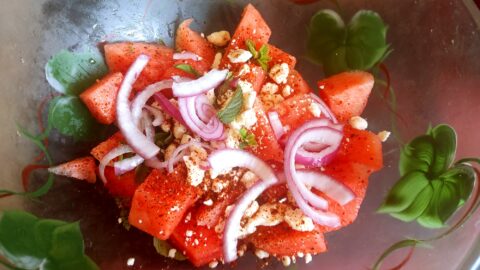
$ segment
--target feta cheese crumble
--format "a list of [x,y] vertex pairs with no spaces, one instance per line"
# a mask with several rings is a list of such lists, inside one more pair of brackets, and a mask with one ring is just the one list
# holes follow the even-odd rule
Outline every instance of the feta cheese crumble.
[[349,122],[352,127],[359,130],[363,130],[367,129],[368,125],[368,122],[363,118],[359,116],[355,116],[351,118],[350,118]]
[[249,51],[241,49],[237,49],[230,51],[230,52],[227,56],[229,59],[231,63],[244,63],[248,61],[253,55]]
[[312,102],[309,106],[309,110],[315,118],[316,117],[320,117],[321,115],[321,111],[320,107],[316,102]]
[[281,63],[283,64],[277,64],[273,66],[270,70],[269,75],[269,77],[277,83],[279,84],[286,83],[288,78],[289,72],[289,66],[285,63]]

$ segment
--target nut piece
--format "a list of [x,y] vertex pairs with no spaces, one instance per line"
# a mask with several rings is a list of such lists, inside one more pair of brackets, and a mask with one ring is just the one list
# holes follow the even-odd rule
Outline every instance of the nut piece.
[[214,60],[211,66],[212,69],[218,69],[219,65],[220,65],[222,57],[222,53],[218,52],[215,55]]
[[380,132],[377,135],[380,139],[383,143],[384,142],[388,139],[391,134],[391,132],[385,130]]
[[265,251],[258,249],[255,251],[255,255],[260,259],[264,259],[269,257],[269,253],[268,253]]
[[368,122],[363,118],[359,116],[353,116],[349,121],[350,125],[354,128],[359,130],[363,130],[367,129],[368,125]]
[[207,40],[214,45],[220,47],[226,46],[230,40],[231,39],[230,34],[228,31],[223,30],[221,31],[214,32],[207,36]]
[[283,266],[287,267],[288,266],[291,264],[291,258],[288,256],[283,256],[281,259]]

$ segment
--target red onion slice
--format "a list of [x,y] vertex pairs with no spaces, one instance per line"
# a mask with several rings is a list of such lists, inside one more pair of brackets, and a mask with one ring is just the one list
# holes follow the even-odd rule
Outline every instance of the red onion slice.
[[180,113],[177,107],[176,107],[161,93],[156,93],[154,96],[155,100],[159,103],[160,107],[169,115],[175,119],[178,122],[185,126],[187,126]]
[[277,112],[269,112],[268,115],[269,120],[270,124],[271,125],[274,132],[274,134],[277,140],[279,140],[285,133],[285,129],[282,124],[280,120]]
[[128,144],[132,147],[134,151],[145,159],[149,159],[155,157],[161,149],[147,138],[137,127],[132,116],[130,109],[129,99],[132,89],[133,84],[148,62],[149,60],[148,56],[144,55],[140,55],[131,66],[127,72],[121,85],[117,98],[116,110],[117,116],[117,122],[120,130]]
[[217,150],[210,154],[208,158],[208,161],[211,167],[215,172],[220,173],[226,172],[235,167],[243,167],[248,169],[261,179],[248,190],[243,195],[235,205],[228,217],[226,223],[223,238],[224,261],[231,262],[237,259],[237,254],[238,234],[241,228],[241,220],[246,210],[255,199],[269,187],[278,183],[279,181],[271,167],[262,160],[251,154],[243,150],[225,149],[223,150]]
[[140,120],[142,110],[145,106],[147,102],[152,96],[158,92],[172,87],[173,80],[165,80],[149,85],[135,97],[132,103],[131,108],[132,117],[137,126]]
[[[188,127],[196,134],[208,141],[221,139],[224,132],[224,126],[220,121],[215,114],[210,118],[208,122],[204,122],[197,114],[195,105],[197,97],[189,97],[185,98],[178,98],[179,109],[183,119]],[[200,107],[204,108],[211,108],[213,111],[213,107],[208,103]],[[208,112],[204,112],[204,119]]]
[[200,119],[205,123],[209,122],[211,118],[215,116],[216,112],[214,107],[209,103],[208,98],[204,95],[200,95],[196,97],[195,104],[195,111]]
[[225,79],[229,70],[221,70],[213,69],[201,77],[195,80],[180,82],[174,82],[172,88],[174,96],[179,97],[189,97],[198,95],[203,93],[211,89],[213,89],[220,85]]
[[131,153],[133,152],[133,150],[130,146],[126,145],[120,145],[109,152],[100,160],[99,169],[99,173],[100,177],[104,184],[108,183],[107,182],[105,175],[105,167],[114,159],[124,154]]
[[180,53],[174,53],[173,55],[173,59],[176,60],[188,60],[201,61],[202,59],[203,58],[194,53],[186,51],[184,51]]
[[326,175],[316,171],[310,170],[300,170],[296,172],[298,177],[304,183],[302,184],[308,185],[324,193],[329,197],[337,202],[342,206],[348,203],[353,200],[356,196],[352,190],[348,187],[340,182]]
[[152,125],[155,127],[159,126],[163,123],[165,119],[164,118],[163,112],[159,109],[155,107],[147,105],[144,108],[154,116],[154,120],[152,121]]
[[338,120],[328,106],[326,105],[322,99],[313,93],[310,93],[311,98],[319,105],[321,112],[324,115],[334,123],[338,123]]

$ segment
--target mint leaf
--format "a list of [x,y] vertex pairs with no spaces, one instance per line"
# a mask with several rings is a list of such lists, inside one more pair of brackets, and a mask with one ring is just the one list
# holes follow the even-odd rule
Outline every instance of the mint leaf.
[[66,50],[62,50],[51,58],[46,64],[45,69],[46,78],[49,83],[54,89],[63,94],[76,95],[80,94],[97,80],[105,75],[108,71],[101,54],[97,51],[90,50],[85,52],[77,53],[71,52]]
[[430,174],[434,177],[438,176],[444,172],[451,166],[456,154],[456,150],[457,144],[456,134],[455,130],[451,127],[447,125],[441,125],[434,127],[429,133],[433,139],[435,146],[435,153],[433,162],[430,168]]
[[395,213],[400,212],[404,210],[410,206],[414,201],[419,193],[429,184],[429,180],[428,180],[423,172],[413,171],[403,176],[392,188],[388,194],[384,202],[377,211],[380,213]]
[[262,68],[264,71],[268,71],[268,64],[271,60],[270,56],[269,55],[269,49],[267,45],[263,44],[259,50],[257,52],[255,43],[251,40],[246,40],[245,43],[247,47],[247,48],[251,53],[253,57],[256,61]]
[[199,72],[190,65],[188,64],[178,64],[174,66],[176,67],[175,68],[179,69],[192,75],[196,77],[200,77],[202,75]]
[[384,60],[389,53],[389,46],[386,42],[386,37],[387,27],[379,15],[373,11],[361,10],[354,15],[347,26],[343,20],[334,10],[320,10],[312,17],[308,28],[307,49],[307,54],[312,61],[323,65],[324,70],[327,75],[331,75],[350,70],[369,70],[375,65]]
[[240,148],[243,149],[254,146],[257,146],[257,142],[254,134],[248,131],[246,128],[242,127],[239,131],[240,137]]
[[428,173],[430,169],[430,166],[433,162],[435,151],[434,140],[430,137],[432,136],[424,135],[418,137],[413,140],[402,149],[400,157],[399,165],[400,175],[402,176],[409,172],[414,171],[419,171],[423,172]]
[[[157,253],[165,257],[170,258],[168,255],[169,255],[169,250],[173,248],[167,241],[158,239],[157,238],[153,238],[153,244]],[[175,255],[172,259],[178,260],[179,261],[183,261],[187,259],[181,252],[182,251],[177,250],[175,253]]]
[[222,122],[226,124],[231,123],[236,117],[240,112],[241,109],[243,105],[243,92],[241,88],[237,86],[237,88],[233,95],[228,103],[222,110],[218,111],[217,116],[220,120]]
[[247,47],[247,48],[250,52],[252,55],[254,59],[258,58],[258,53],[256,49],[256,47],[253,41],[251,40],[246,40],[245,43]]

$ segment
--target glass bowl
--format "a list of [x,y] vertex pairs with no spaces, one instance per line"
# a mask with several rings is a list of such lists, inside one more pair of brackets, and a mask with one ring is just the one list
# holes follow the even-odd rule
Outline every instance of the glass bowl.
[[[1,92],[0,97],[0,152],[0,187],[21,190],[20,170],[39,153],[34,145],[17,133],[17,124],[37,133],[37,107],[52,91],[45,80],[44,67],[49,57],[64,48],[76,50],[106,41],[135,40],[157,41],[162,40],[171,45],[175,28],[182,19],[195,17],[194,29],[207,33],[224,29],[233,30],[247,1],[233,0],[159,0],[155,1],[113,0],[19,0],[3,1],[0,13],[0,38],[3,44],[0,53],[3,69],[0,73]],[[343,15],[348,18],[359,9],[371,9],[379,12],[389,26],[388,39],[394,50],[386,62],[397,97],[398,112],[404,120],[398,122],[398,133],[405,141],[425,131],[429,124],[448,123],[456,129],[459,137],[458,156],[474,156],[480,154],[480,122],[477,117],[480,113],[480,51],[479,12],[472,0],[457,1],[437,0],[339,0]],[[117,222],[118,212],[114,200],[107,196],[100,184],[94,186],[81,182],[57,178],[53,189],[38,202],[12,197],[0,200],[0,209],[24,208],[44,217],[64,219],[70,221],[80,220],[88,254],[104,269],[191,269],[190,264],[171,261],[156,255],[150,237],[133,229],[127,232]],[[299,262],[290,269],[368,269],[382,252],[393,243],[406,237],[426,237],[438,234],[440,230],[425,230],[415,223],[403,223],[388,216],[374,213],[387,191],[398,178],[399,143],[392,137],[384,144],[385,168],[371,177],[367,195],[356,221],[344,229],[326,235],[329,251],[316,256],[311,264]],[[324,77],[321,68],[310,63],[305,57],[306,26],[311,16],[320,8],[336,8],[330,1],[322,1],[309,5],[297,5],[285,0],[252,1],[260,11],[272,29],[271,43],[296,56],[298,60],[297,67],[313,87],[314,82]],[[476,213],[462,228],[448,237],[433,243],[430,249],[417,249],[405,269],[474,269],[479,252],[480,213]],[[392,128],[392,115],[381,96],[382,88],[377,86],[365,113],[373,132]],[[61,162],[80,155],[90,149],[91,145],[87,143],[78,144],[54,135],[49,146],[56,162]],[[236,263],[237,269],[257,268],[284,269],[281,264],[274,261],[259,262],[251,254]],[[390,258],[383,266],[394,266],[407,252],[400,251]],[[46,177],[44,173],[38,172],[33,175],[32,186],[39,186]],[[131,257],[136,258],[134,267],[127,267],[126,260]]]

